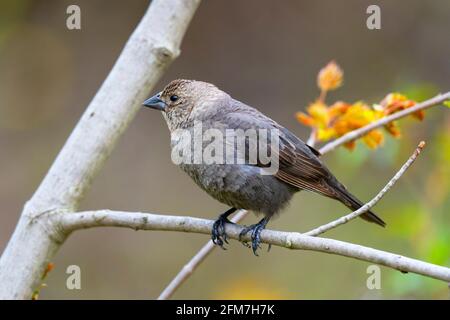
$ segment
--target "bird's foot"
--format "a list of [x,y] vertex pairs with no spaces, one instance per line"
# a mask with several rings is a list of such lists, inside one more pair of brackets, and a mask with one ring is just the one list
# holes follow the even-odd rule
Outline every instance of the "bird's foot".
[[226,250],[225,246],[224,248],[224,243],[228,244],[228,237],[225,230],[225,225],[228,224],[234,224],[233,222],[229,220],[225,214],[222,214],[214,223],[212,229],[211,240],[212,238],[213,243],[219,246],[223,249]]
[[[240,233],[239,236],[239,241],[249,248],[252,248],[252,250],[255,256],[258,256],[257,251],[257,249],[261,247],[260,246],[261,241],[260,236],[261,233],[265,228],[268,222],[268,218],[264,218],[256,224],[254,224],[244,228]],[[247,233],[251,233],[251,245],[246,242],[247,241],[242,241],[242,237],[244,237]]]

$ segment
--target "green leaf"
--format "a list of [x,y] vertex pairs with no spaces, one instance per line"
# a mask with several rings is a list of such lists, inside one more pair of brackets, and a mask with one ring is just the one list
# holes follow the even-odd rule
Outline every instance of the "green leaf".
[[448,101],[444,101],[443,104],[448,107],[450,108],[450,100],[446,100]]

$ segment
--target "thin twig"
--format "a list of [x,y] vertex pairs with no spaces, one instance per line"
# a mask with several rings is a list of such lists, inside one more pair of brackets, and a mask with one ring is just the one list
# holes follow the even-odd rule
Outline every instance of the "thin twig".
[[395,175],[377,195],[370,201],[357,210],[349,214],[342,217],[331,222],[316,228],[303,234],[307,235],[312,236],[317,236],[339,226],[348,222],[369,211],[394,185],[412,164],[416,159],[421,152],[425,145],[425,141],[422,141],[411,156]]
[[[183,284],[206,257],[217,247],[210,239],[183,267],[179,272],[172,280],[163,291],[158,298],[158,300],[165,300],[170,298],[178,288],[182,284]],[[243,220],[248,213],[248,210],[240,210],[230,219],[234,223],[238,223]]]
[[[383,126],[392,121],[399,119],[417,111],[437,105],[449,99],[450,99],[450,92],[438,96],[418,104],[413,107],[394,114],[385,118],[379,120],[357,130],[355,130],[323,146],[319,151],[322,155],[333,150],[337,147],[350,141],[362,136],[374,129]],[[184,266],[177,275],[171,282],[158,299],[168,299],[180,285],[192,274],[194,270],[206,257],[215,247],[209,243],[206,243],[199,252],[195,254],[191,261],[199,261],[194,265],[190,265],[189,272],[184,272]],[[356,211],[338,220],[340,222],[334,221],[329,224],[322,226],[308,232],[312,235],[321,234],[336,226],[329,226],[332,224],[337,223],[337,225],[345,223],[366,212],[381,199],[385,192],[393,186],[390,186],[384,193],[383,190],[370,202]],[[314,147],[317,141],[315,131],[313,128],[307,141],[307,144]],[[243,210],[243,214],[247,215],[248,211]],[[173,291],[169,291],[163,296],[164,292],[169,289]],[[378,200],[374,201],[378,196],[380,196]],[[395,183],[396,179],[392,184],[393,185]]]
[[[269,230],[263,230],[261,234],[261,242],[290,249],[309,250],[339,255],[386,266],[404,272],[410,272],[448,282],[450,281],[450,268],[440,266],[392,253],[337,240],[310,236],[294,232],[285,232]],[[173,231],[205,234],[210,235],[214,221],[205,219],[183,216],[160,215],[147,213],[102,210],[98,211],[90,211],[67,214],[59,214],[53,216],[65,232],[69,232],[80,229],[98,227],[123,227],[138,230],[148,230]],[[236,224],[227,224],[226,229],[228,238],[238,240],[243,227]],[[250,241],[250,235],[243,236],[242,241]]]
[[[334,221],[319,227],[304,234],[306,235],[311,236],[316,236],[330,230],[355,218],[371,209],[392,187],[400,178],[412,164],[418,156],[425,145],[425,143],[421,142],[416,149],[413,154],[383,189],[369,202],[359,209],[352,213]],[[202,248],[180,271],[163,291],[158,298],[158,300],[162,300],[169,299],[180,286],[187,280],[194,271],[216,247],[211,240],[202,247]],[[249,212],[245,210],[240,210],[231,220],[236,223],[243,219]]]
[[438,95],[430,99],[417,104],[410,108],[400,111],[376,121],[356,130],[352,131],[333,141],[327,144],[319,150],[322,155],[332,150],[341,145],[356,139],[375,129],[380,127],[386,125],[391,122],[399,119],[416,112],[422,110],[438,105],[450,99],[450,92],[446,92],[448,93]]
[[312,129],[309,137],[306,143],[307,144],[312,147],[314,147],[316,143],[316,130],[314,129]]
[[[172,280],[163,291],[158,298],[158,300],[165,300],[170,298],[178,288],[182,284],[190,277],[195,270],[206,258],[217,246],[210,240],[195,254],[187,264],[183,266],[183,267]],[[232,222],[237,223],[245,218],[249,213],[249,211],[241,209],[237,214],[235,214],[231,220]],[[312,129],[310,135],[306,143],[310,146],[314,147],[316,143],[316,133],[314,129]]]

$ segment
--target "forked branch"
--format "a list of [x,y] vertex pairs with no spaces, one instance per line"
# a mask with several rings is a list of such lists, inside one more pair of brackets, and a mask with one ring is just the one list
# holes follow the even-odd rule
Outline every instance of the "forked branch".
[[[358,210],[349,215],[304,234],[292,232],[284,232],[268,230],[264,230],[261,235],[262,243],[293,249],[310,250],[324,252],[349,257],[382,265],[405,272],[410,272],[445,281],[450,281],[450,269],[442,266],[435,265],[388,252],[341,241],[315,237],[317,235],[349,221],[368,210],[379,201],[382,197],[406,171],[417,157],[424,146],[424,142],[421,142],[413,154],[397,173],[373,200]],[[103,210],[95,211],[80,212],[71,214],[62,214],[58,217],[60,226],[69,233],[75,230],[104,226],[131,228],[137,230],[153,230],[176,231],[210,234],[214,221],[190,217],[183,217],[135,212],[127,212]],[[234,239],[239,239],[239,235],[243,228],[238,225],[226,225],[227,236]],[[185,279],[181,274],[161,298],[168,298]],[[211,250],[208,243],[201,255],[193,264],[194,267],[204,259]],[[184,275],[192,273],[193,269],[185,269]],[[242,240],[250,240],[248,235]],[[240,212],[239,217],[244,213]]]

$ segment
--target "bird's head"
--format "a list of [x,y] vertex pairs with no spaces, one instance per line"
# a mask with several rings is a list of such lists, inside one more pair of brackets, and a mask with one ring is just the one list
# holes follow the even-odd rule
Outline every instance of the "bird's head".
[[212,84],[201,81],[178,79],[171,82],[160,92],[144,101],[143,105],[150,108],[162,111],[169,128],[171,131],[188,124],[194,120],[199,119],[199,115],[204,115],[210,112],[214,112],[214,106],[222,99],[229,96]]

